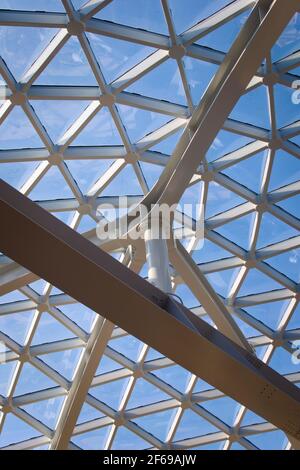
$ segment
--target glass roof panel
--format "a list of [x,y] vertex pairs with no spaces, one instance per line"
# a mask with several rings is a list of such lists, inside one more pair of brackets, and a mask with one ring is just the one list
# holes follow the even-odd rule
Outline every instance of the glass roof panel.
[[249,10],[244,12],[222,25],[220,27],[209,33],[203,38],[199,39],[196,43],[200,45],[204,46],[224,52],[228,52],[234,41],[236,37],[239,33],[247,19],[249,15]]
[[168,34],[168,29],[164,16],[160,0],[145,0],[141,3],[140,0],[129,0],[129,2],[125,0],[115,0],[94,16],[97,18],[141,29],[152,31],[163,34]]
[[230,3],[230,0],[215,0],[213,3],[209,0],[191,0],[188,9],[186,6],[181,0],[170,0],[169,2],[177,33],[180,33],[187,29],[221,9],[225,6]]
[[0,126],[0,148],[3,149],[30,148],[34,148],[43,147],[42,142],[36,131],[31,124],[28,118],[24,112],[20,107],[16,107],[12,109],[7,118]]
[[272,49],[272,60],[276,61],[291,54],[299,49],[300,33],[300,16],[297,12],[293,17],[280,36]]
[[268,109],[268,102],[267,87],[263,86],[259,86],[253,90],[247,92],[241,97],[230,115],[231,118],[240,121],[254,125],[262,128],[269,129],[271,125],[270,120]]
[[74,86],[93,85],[97,85],[97,82],[94,76],[83,51],[77,38],[72,36],[57,54],[55,57],[40,75],[36,81],[36,84],[41,85],[70,85]]
[[[64,36],[65,29],[43,28],[34,10],[42,10],[44,19],[66,18],[63,1],[3,0],[0,8],[13,9],[14,26],[4,24],[0,15],[0,176],[84,236],[93,237],[96,221],[93,210],[98,201],[115,202],[118,216],[126,213],[127,207],[118,207],[118,195],[134,196],[129,202],[140,200],[157,181],[164,197],[165,182],[158,181],[166,164],[164,175],[176,174],[180,148],[172,155],[185,127],[188,140],[194,136],[189,120],[206,99],[217,98],[208,86],[250,13],[250,9],[235,15],[223,9],[231,0],[169,0],[170,15],[159,0],[112,0],[106,5],[94,3],[94,17],[80,35],[69,27],[69,36]],[[185,186],[178,177],[181,194],[175,202],[204,203],[205,237],[191,234],[181,241],[213,288],[215,298],[225,303],[241,332],[254,348],[256,356],[266,361],[281,374],[299,372],[299,364],[292,364],[290,343],[277,346],[277,331],[284,338],[300,340],[299,306],[296,294],[299,281],[299,128],[299,107],[292,102],[293,87],[291,81],[300,68],[298,63],[273,63],[299,49],[299,17],[297,13],[271,50],[273,65],[263,60],[263,65],[235,106],[211,137],[215,137],[206,154],[198,156],[198,169]],[[105,340],[103,356],[99,356],[94,379],[84,400],[71,441],[74,447],[85,449],[138,449],[171,447],[208,449],[287,448],[287,438],[281,431],[268,432],[270,426],[268,422],[258,435],[252,434],[236,442],[231,428],[242,406],[146,344],[116,326]],[[97,326],[97,314],[54,286],[28,273],[30,285],[23,285],[17,278],[20,269],[0,252],[0,278],[7,270],[16,276],[0,298],[0,339],[5,342],[0,355],[0,447],[40,436],[44,425],[57,433],[57,417],[66,406],[70,384],[81,380],[80,367],[89,355],[89,347],[83,352]],[[174,294],[202,320],[214,326],[211,313],[201,305],[202,296],[180,269],[170,265]],[[142,244],[118,241],[116,251],[101,245],[116,259],[148,278],[148,266]],[[246,427],[263,421],[249,409],[236,429],[242,436]],[[169,47],[183,44],[175,61],[168,52]],[[29,10],[30,26],[26,26],[18,10]],[[49,448],[29,441],[19,447]],[[82,7],[86,0],[71,0],[75,9]],[[263,78],[267,66],[279,72]],[[227,440],[219,433],[229,426]],[[42,437],[48,444],[50,429]],[[183,32],[192,26],[196,34]],[[182,165],[183,180],[188,165]]]
[[61,0],[39,0],[38,3],[34,0],[2,0],[1,5],[2,9],[22,10],[43,11],[52,11],[63,12],[64,10],[62,5]]
[[186,105],[186,98],[184,89],[178,66],[175,60],[169,59],[164,62],[138,80],[133,84],[126,88],[126,91],[134,93],[141,94],[157,99],[161,99],[179,104]]
[[20,80],[21,78],[42,52],[57,32],[57,30],[52,28],[41,28],[37,27],[33,28],[29,27],[11,26],[1,26],[0,33],[0,45],[1,55],[13,74],[16,80]]
[[144,59],[154,52],[153,48],[105,36],[101,36],[90,33],[86,33],[93,51],[98,61],[101,68],[103,68],[103,73],[107,82],[111,82],[139,63]]

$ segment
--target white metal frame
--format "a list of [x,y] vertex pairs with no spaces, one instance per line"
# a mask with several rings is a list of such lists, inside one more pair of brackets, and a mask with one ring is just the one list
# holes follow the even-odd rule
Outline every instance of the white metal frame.
[[[5,62],[0,59],[0,72],[8,86],[0,89],[8,98],[0,109],[0,125],[15,106],[21,106],[44,144],[42,149],[0,150],[0,163],[31,161],[40,162],[33,174],[19,190],[27,196],[53,164],[57,166],[74,195],[74,199],[37,202],[51,212],[77,209],[70,226],[76,230],[84,212],[93,215],[93,210],[101,200],[101,192],[127,164],[132,164],[144,195],[150,192],[138,161],[166,167],[168,163],[168,156],[151,150],[154,145],[178,130],[194,122],[195,109],[182,61],[183,55],[221,65],[226,58],[225,54],[194,44],[198,39],[258,2],[238,0],[177,37],[167,0],[162,0],[162,6],[169,29],[169,36],[149,32],[92,18],[95,13],[111,1],[90,1],[75,13],[70,0],[62,0],[67,14],[11,11],[0,11],[0,25],[28,26],[60,28],[59,32],[17,84]],[[209,184],[215,182],[244,198],[244,204],[205,220],[205,237],[231,253],[232,257],[200,265],[198,276],[237,267],[239,271],[228,298],[222,300],[222,309],[256,329],[261,335],[250,339],[251,346],[268,345],[263,361],[268,363],[277,347],[282,347],[292,353],[291,340],[300,339],[300,331],[285,331],[295,311],[299,298],[299,285],[266,263],[270,258],[300,246],[299,236],[260,249],[256,247],[262,214],[269,213],[297,230],[300,226],[299,220],[279,207],[279,202],[299,194],[300,181],[269,193],[268,186],[276,150],[282,148],[296,158],[300,156],[299,147],[288,139],[300,134],[299,122],[282,129],[277,127],[274,97],[275,82],[290,88],[295,77],[292,70],[300,64],[299,54],[295,53],[273,64],[269,53],[265,67],[261,66],[246,88],[245,93],[258,86],[266,86],[268,90],[271,132],[230,119],[224,120],[223,129],[251,138],[255,141],[209,164],[205,157],[187,185],[199,181],[205,181],[202,197],[205,206]],[[36,307],[36,313],[24,348],[0,332],[0,337],[10,348],[9,360],[21,359],[7,398],[0,397],[3,414],[0,420],[0,432],[7,412],[12,412],[38,430],[44,437],[18,444],[16,448],[32,448],[57,440],[60,424],[54,433],[20,408],[22,404],[53,396],[65,395],[71,384],[35,356],[50,351],[58,351],[89,344],[90,335],[74,324],[59,310],[59,306],[74,301],[65,294],[51,296],[51,285],[40,298],[27,284],[36,279],[34,275],[2,256],[0,272],[0,292],[5,293],[18,288],[29,300],[0,305],[0,316]],[[139,377],[144,377],[170,395],[170,400],[127,412],[126,407],[136,379],[130,380],[122,404],[123,421],[115,411],[88,395],[86,401],[107,416],[74,428],[74,435],[111,424],[113,425],[105,447],[111,449],[118,426],[123,425],[157,448],[189,448],[213,442],[224,441],[227,450],[235,441],[250,449],[256,447],[246,438],[252,434],[275,430],[269,423],[244,428],[241,422],[246,410],[242,406],[233,429],[225,425],[216,417],[196,404],[202,401],[223,396],[216,389],[203,395],[192,393],[197,377],[192,377],[185,394],[181,394],[164,382],[155,378],[150,372],[173,363],[168,359],[145,362],[146,345],[139,359]],[[88,40],[85,31],[101,34],[157,48],[156,52],[110,84],[106,83]],[[97,81],[99,87],[36,86],[34,82],[72,34],[76,34]],[[126,92],[126,87],[169,58],[174,57],[178,65],[188,107]],[[53,142],[29,102],[36,99],[51,100],[70,99],[88,100],[92,103],[71,126],[57,144]],[[123,147],[70,147],[73,140],[103,106],[109,110],[122,139]],[[118,103],[164,114],[170,116],[170,122],[135,143],[131,142],[117,110]],[[268,151],[260,192],[256,194],[223,174],[222,170],[263,150]],[[112,158],[117,160],[86,194],[82,194],[67,165],[67,160]],[[55,390],[39,392],[22,397],[14,397],[14,390],[25,359],[52,378],[58,384]],[[46,310],[74,333],[78,339],[37,346],[29,345],[42,313]],[[182,415],[188,393],[188,407],[214,424],[220,432],[175,443],[174,436]],[[132,425],[131,418],[171,408],[182,410],[176,413],[164,443],[142,429]],[[242,249],[214,230],[230,221],[251,213],[255,214],[249,251]],[[273,331],[246,312],[244,308],[283,299],[288,300],[287,307],[277,331]],[[246,297],[239,297],[239,291],[248,272],[254,267],[283,286],[279,290]],[[122,377],[133,377],[136,365],[107,346],[104,353],[121,364],[122,369],[93,378],[92,386]],[[119,250],[128,266],[138,271],[145,260],[144,248],[139,245],[127,251],[123,241],[100,246],[108,251]],[[184,272],[171,271],[174,288],[183,281],[190,284]],[[93,242],[99,244],[94,231],[84,234]],[[127,334],[116,327],[111,337]],[[192,239],[187,251],[192,255],[196,240]],[[198,315],[205,315],[204,307],[196,309]],[[297,383],[300,378],[295,374],[288,378]],[[61,417],[69,407],[67,398]],[[291,2],[291,11],[296,11],[296,2]],[[78,387],[80,375],[72,382]],[[191,229],[195,228],[195,221],[191,221]],[[249,31],[245,31],[245,38],[249,37]]]

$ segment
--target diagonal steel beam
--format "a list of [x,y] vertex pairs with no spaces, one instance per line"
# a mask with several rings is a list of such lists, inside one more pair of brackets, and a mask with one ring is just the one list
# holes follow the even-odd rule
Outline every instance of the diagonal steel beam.
[[296,439],[300,439],[300,390],[254,356],[238,346],[229,339],[162,292],[125,267],[48,213],[6,183],[0,181],[0,215],[5,222],[0,233],[0,248],[3,252],[101,315],[105,315],[111,321],[143,341],[255,412]]
[[168,246],[169,250],[170,260],[177,271],[206,311],[208,315],[212,318],[218,329],[238,345],[246,349],[247,351],[252,352],[248,342],[240,329],[235,322],[233,318],[229,313],[224,304],[215,292],[206,278],[192,258],[178,240],[170,241]]

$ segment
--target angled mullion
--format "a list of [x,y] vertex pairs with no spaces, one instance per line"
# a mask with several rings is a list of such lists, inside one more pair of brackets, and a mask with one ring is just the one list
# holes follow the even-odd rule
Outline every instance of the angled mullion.
[[0,10],[0,25],[13,26],[32,27],[36,27],[43,28],[41,27],[52,28],[62,28],[66,27],[68,21],[66,13],[54,12],[25,11],[15,10],[6,10],[2,9],[4,10]]
[[69,32],[65,29],[61,29],[57,34],[50,42],[41,54],[21,78],[20,83],[22,86],[22,91],[28,91],[28,90],[32,84],[42,72],[57,53],[60,50],[70,37]]
[[86,30],[93,33],[97,34],[106,35],[114,38],[123,40],[159,49],[169,50],[169,37],[164,35],[143,30],[98,19],[94,18],[86,21]]
[[202,37],[206,35],[250,8],[250,7],[255,5],[255,0],[236,0],[200,22],[193,26],[183,33],[181,35],[183,43],[187,45],[197,41]]
[[88,18],[89,19],[100,11],[112,2],[112,0],[89,0],[78,10],[81,17],[85,22]]

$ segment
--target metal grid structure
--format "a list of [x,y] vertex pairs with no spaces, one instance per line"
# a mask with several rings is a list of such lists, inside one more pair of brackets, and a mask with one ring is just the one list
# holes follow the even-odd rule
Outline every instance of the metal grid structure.
[[[291,98],[300,71],[299,34],[291,39],[295,44],[291,53],[274,62],[271,48],[282,35],[284,26],[299,24],[296,0],[287,7],[281,2],[238,0],[223,3],[223,7],[182,33],[178,33],[168,0],[160,0],[168,31],[168,35],[101,20],[101,13],[117,0],[91,0],[84,4],[62,0],[65,12],[0,10],[0,25],[11,27],[54,28],[55,33],[40,55],[17,82],[5,61],[0,58],[1,89],[4,100],[0,110],[0,126],[7,119],[14,108],[21,107],[43,144],[41,148],[0,150],[0,163],[38,162],[36,168],[18,191],[28,197],[53,167],[60,173],[73,194],[73,198],[59,199],[38,200],[38,204],[53,213],[73,212],[69,227],[79,230],[82,219],[88,216],[97,224],[96,208],[100,202],[118,203],[118,197],[101,195],[126,167],[131,166],[140,186],[140,196],[129,196],[130,205],[152,194],[143,163],[166,168],[158,182],[159,197],[166,195],[164,200],[178,202],[184,193],[200,185],[199,200],[206,211],[212,194],[222,187],[240,201],[209,217],[205,211],[205,243],[211,243],[226,254],[205,262],[197,262],[197,244],[196,221],[191,219],[191,234],[184,242],[190,261],[184,262],[170,251],[172,287],[186,301],[180,289],[189,287],[200,305],[191,310],[210,323],[234,317],[239,340],[251,345],[262,361],[276,368],[276,354],[283,358],[278,370],[295,384],[300,382],[299,365],[289,370],[294,341],[300,340],[298,320],[299,281],[272,261],[283,255],[298,260],[300,238],[298,213],[283,204],[295,200],[300,188],[298,180],[269,189],[279,152],[285,151],[297,166],[299,155],[299,120],[293,119],[283,126],[279,125],[282,106],[276,99],[276,89],[279,85],[289,91],[287,100]],[[4,301],[0,307],[0,319],[8,320],[18,328],[18,319],[32,311],[22,343],[3,331],[0,338],[6,346],[6,366],[12,367],[7,393],[0,396],[1,413],[0,430],[4,440],[0,446],[7,449],[60,448],[65,416],[81,385],[84,364],[91,359],[100,366],[87,384],[88,393],[82,397],[83,412],[72,432],[69,448],[144,448],[175,449],[192,448],[249,449],[266,448],[269,436],[281,448],[290,449],[298,444],[291,442],[272,424],[249,414],[248,410],[153,350],[111,323],[90,312],[91,324],[89,330],[68,315],[70,305],[84,313],[84,308],[65,293],[56,293],[47,282],[39,292],[37,276],[1,255],[1,294],[19,291],[23,300]],[[270,45],[262,46],[260,66],[246,81],[245,89],[230,105],[264,88],[267,94],[269,129],[237,120],[229,109],[212,139],[221,131],[247,138],[247,143],[213,159],[193,153],[195,167],[185,170],[176,165],[195,134],[204,108],[213,102],[220,90],[210,85],[198,103],[191,93],[192,85],[184,65],[185,58],[215,65],[217,71],[214,84],[219,85],[226,81],[244,43],[247,62],[255,64],[251,42],[259,28],[251,29],[251,20],[258,12],[263,33],[270,33]],[[36,85],[37,79],[73,36],[77,37],[98,86]],[[153,53],[109,83],[89,39],[91,33],[153,48]],[[170,59],[176,62],[186,101],[184,105],[126,91],[129,87]],[[59,139],[53,140],[35,108],[35,102],[41,100],[47,104],[61,100],[90,102]],[[108,111],[123,145],[75,146],[76,139],[103,108]],[[100,244],[92,228],[81,233],[134,271],[144,275],[145,251],[143,243],[120,240]],[[135,142],[130,136],[119,105],[167,116],[167,122]],[[201,39],[229,24],[241,14],[250,18],[228,53],[201,45]],[[84,193],[68,165],[69,161],[107,160],[115,160]],[[239,163],[243,173],[243,164],[260,155],[263,168],[255,191],[227,171]],[[57,341],[33,343],[33,338],[41,330],[46,315],[67,329],[66,337]],[[49,378],[52,385],[20,394],[17,385],[26,372],[30,377],[29,367]],[[257,245],[266,216],[276,220],[274,229],[280,232],[282,224],[287,228],[279,241]],[[231,269],[234,277],[224,295],[213,291],[205,276],[213,281],[214,273],[228,273]],[[234,222],[247,219],[251,216],[249,244],[241,246],[234,238]],[[184,133],[171,157],[153,148],[184,127]],[[17,443],[6,424],[12,416],[16,420],[12,426],[17,430],[17,423],[28,424],[28,436]],[[272,39],[273,24],[267,21],[274,8],[282,9],[283,25]],[[275,312],[281,309],[277,324],[271,326],[256,314],[260,307]],[[264,278],[270,287],[263,291],[258,286],[249,294],[241,294],[251,275],[258,285]],[[46,359],[55,353],[58,361],[72,361],[72,375]],[[171,191],[165,194],[159,185],[166,187],[171,182]],[[207,303],[208,288],[212,305]],[[56,420],[48,419],[52,412]]]

